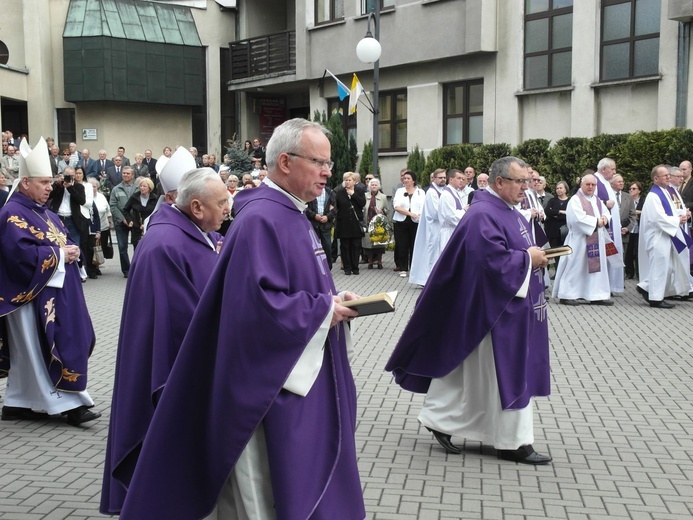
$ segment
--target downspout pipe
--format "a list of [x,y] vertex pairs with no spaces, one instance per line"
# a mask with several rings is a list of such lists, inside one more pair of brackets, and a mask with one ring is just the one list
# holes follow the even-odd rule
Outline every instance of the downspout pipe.
[[678,33],[677,75],[677,83],[676,106],[675,123],[676,127],[683,128],[687,126],[688,83],[690,63],[689,59],[690,53],[690,36],[691,22],[679,22]]

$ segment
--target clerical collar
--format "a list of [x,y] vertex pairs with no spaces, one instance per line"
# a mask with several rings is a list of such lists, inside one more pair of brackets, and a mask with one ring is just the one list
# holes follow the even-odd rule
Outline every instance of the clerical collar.
[[282,193],[288,197],[292,201],[299,211],[303,213],[307,207],[307,203],[303,201],[280,186],[272,181],[269,177],[265,177],[263,181],[268,187],[276,190]]
[[499,199],[505,203],[508,207],[511,210],[515,208],[515,205],[509,203],[503,199],[492,189],[486,189],[487,193],[491,193],[491,194]]

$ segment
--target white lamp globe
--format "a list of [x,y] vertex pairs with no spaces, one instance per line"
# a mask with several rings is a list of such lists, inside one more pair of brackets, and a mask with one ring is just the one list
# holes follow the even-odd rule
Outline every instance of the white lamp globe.
[[359,60],[365,63],[374,63],[380,58],[381,52],[381,45],[375,38],[368,36],[360,40],[356,48],[356,53]]

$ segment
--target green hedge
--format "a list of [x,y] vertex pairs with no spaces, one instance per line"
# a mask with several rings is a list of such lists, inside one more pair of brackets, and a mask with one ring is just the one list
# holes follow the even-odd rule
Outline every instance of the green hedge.
[[468,166],[474,167],[477,172],[487,172],[491,163],[500,157],[514,155],[526,161],[547,178],[549,189],[552,193],[556,183],[561,180],[566,180],[571,187],[586,169],[596,170],[600,159],[608,157],[616,161],[618,173],[622,175],[627,183],[639,180],[647,189],[651,185],[650,172],[656,164],[669,164],[678,166],[683,160],[693,160],[693,129],[674,128],[669,130],[623,134],[603,134],[592,138],[566,137],[552,143],[545,139],[530,139],[513,148],[504,143],[480,145],[467,144],[446,146],[431,151],[426,160],[421,179],[427,183],[430,173],[437,168],[457,168],[462,170]]

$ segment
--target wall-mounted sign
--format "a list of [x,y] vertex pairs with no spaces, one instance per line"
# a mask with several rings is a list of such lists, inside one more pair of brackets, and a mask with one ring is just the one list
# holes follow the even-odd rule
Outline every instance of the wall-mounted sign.
[[93,129],[83,129],[82,132],[82,140],[97,140],[97,129],[91,128]]

